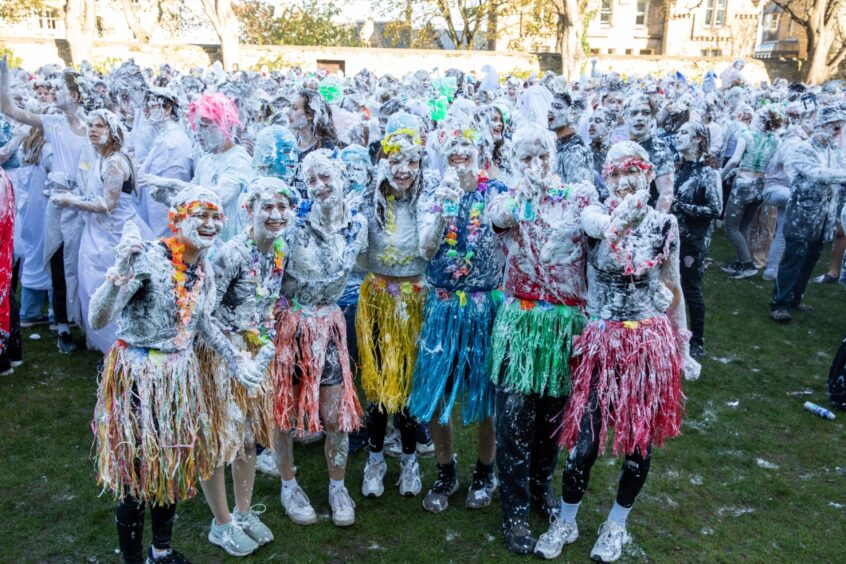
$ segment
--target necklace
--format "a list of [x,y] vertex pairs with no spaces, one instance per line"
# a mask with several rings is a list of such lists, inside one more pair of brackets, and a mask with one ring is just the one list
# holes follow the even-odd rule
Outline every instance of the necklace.
[[[465,228],[467,234],[464,254],[460,255],[455,248],[458,243],[458,235],[457,214],[449,218],[445,236],[443,241],[449,248],[446,255],[450,262],[445,271],[452,274],[453,279],[457,280],[468,275],[471,271],[481,235],[482,226],[481,221],[485,206],[484,202],[475,202],[471,206],[468,216],[468,222]],[[490,181],[485,172],[481,171],[477,179],[477,187],[475,191],[483,197],[487,192]]]
[[249,270],[250,282],[255,286],[256,316],[256,328],[253,334],[256,338],[257,344],[263,345],[275,336],[274,307],[279,299],[284,271],[284,261],[286,254],[286,248],[284,240],[280,238],[274,240],[272,251],[272,263],[269,276],[263,275],[262,268],[268,253],[263,253],[252,238],[248,238],[246,244],[250,252],[250,266]]
[[177,241],[175,237],[161,239],[171,255],[171,263],[173,270],[172,278],[176,297],[177,335],[174,341],[178,344],[184,344],[187,339],[187,335],[185,331],[193,316],[202,286],[204,273],[198,264],[196,271],[196,278],[190,290],[186,289],[187,278],[186,274],[188,267],[183,260],[185,246]]

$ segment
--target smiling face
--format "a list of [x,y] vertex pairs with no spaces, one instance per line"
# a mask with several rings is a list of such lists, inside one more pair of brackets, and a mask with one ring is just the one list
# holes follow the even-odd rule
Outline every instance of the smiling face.
[[446,152],[447,158],[447,163],[449,167],[455,169],[459,177],[462,177],[471,174],[475,175],[478,169],[478,159],[479,151],[472,139],[458,138],[451,143],[447,148]]
[[289,128],[296,130],[302,130],[309,126],[310,122],[310,119],[305,109],[306,101],[302,96],[296,96],[292,102],[288,112]]
[[95,146],[105,146],[110,141],[110,134],[109,129],[104,120],[98,116],[90,117],[87,124],[87,135],[91,144]]
[[649,134],[652,120],[652,113],[648,103],[635,103],[628,108],[626,114],[626,121],[629,131],[630,138],[635,139],[641,139]]
[[392,155],[388,160],[390,170],[390,174],[388,178],[390,186],[398,192],[404,193],[412,187],[420,171],[420,161],[419,156],[400,153]]
[[332,165],[321,162],[311,164],[313,166],[304,166],[303,173],[309,199],[313,200],[316,204],[324,208],[334,207],[343,201],[343,180]]
[[532,175],[538,178],[544,178],[549,174],[550,168],[550,153],[548,147],[536,140],[530,140],[516,144],[514,149],[517,160],[517,168],[520,173],[524,175]]
[[224,217],[220,208],[215,205],[202,202],[192,206],[185,218],[175,222],[178,236],[197,250],[209,249],[215,242],[224,227]]
[[628,146],[619,143],[612,147],[607,158],[602,174],[608,188],[611,200],[621,201],[627,195],[643,191],[648,191],[650,183],[654,176],[652,164],[648,161],[644,150],[636,145],[632,148],[633,142],[623,142],[632,144]]
[[266,240],[278,238],[288,226],[292,224],[294,214],[290,201],[285,195],[277,191],[269,190],[264,190],[255,198],[250,209],[250,216],[252,220],[253,232],[256,238]]
[[504,126],[501,115],[499,111],[495,109],[492,111],[490,119],[491,128],[491,132],[494,142],[498,142],[502,140]]

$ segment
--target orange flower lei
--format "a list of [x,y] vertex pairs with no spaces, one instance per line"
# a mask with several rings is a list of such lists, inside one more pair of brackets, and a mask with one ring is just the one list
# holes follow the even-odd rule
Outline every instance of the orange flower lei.
[[177,230],[176,225],[176,219],[185,219],[187,216],[203,207],[206,207],[215,211],[218,211],[218,206],[209,202],[195,200],[174,209],[169,210],[168,215],[169,222],[168,226],[175,234]]
[[183,260],[185,246],[177,241],[175,237],[161,239],[171,254],[171,263],[173,267],[173,280],[177,306],[177,343],[183,343],[186,336],[182,333],[190,322],[193,315],[199,294],[201,290],[203,278],[203,272],[201,268],[197,267],[197,278],[189,294],[185,287],[187,266]]

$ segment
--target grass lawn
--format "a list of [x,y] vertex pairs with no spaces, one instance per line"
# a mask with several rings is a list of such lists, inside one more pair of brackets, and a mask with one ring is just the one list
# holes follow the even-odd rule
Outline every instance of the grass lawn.
[[[623,562],[843,561],[842,539],[846,524],[846,414],[827,422],[801,409],[805,399],[827,406],[825,384],[830,361],[844,333],[845,304],[843,287],[810,285],[806,300],[817,312],[797,315],[794,324],[779,327],[767,319],[771,283],[757,279],[730,281],[717,268],[731,257],[725,238],[718,233],[712,252],[716,263],[705,273],[705,293],[708,311],[706,343],[709,352],[700,381],[684,386],[688,400],[683,435],[655,452],[650,476],[628,522],[633,541],[626,549]],[[92,436],[89,425],[95,400],[97,354],[58,355],[52,332],[25,330],[25,365],[0,382],[0,515],[0,560],[7,562],[117,562],[112,498],[98,495],[90,454]],[[420,498],[402,499],[392,485],[398,474],[398,462],[389,459],[386,493],[382,500],[362,500],[359,493],[365,452],[351,456],[347,482],[358,508],[355,527],[337,530],[329,522],[326,475],[321,444],[296,448],[301,481],[322,519],[306,529],[290,523],[280,510],[278,481],[259,474],[254,501],[268,506],[263,518],[277,538],[251,558],[255,561],[493,562],[522,560],[507,553],[499,533],[500,512],[497,505],[476,513],[463,509],[463,499],[475,459],[475,433],[469,428],[458,435],[460,492],[444,515],[432,515],[421,509]],[[582,536],[562,554],[562,561],[586,561],[597,530],[613,500],[620,461],[605,457],[597,462],[579,518]],[[211,515],[201,496],[179,506],[174,545],[196,563],[236,561],[206,541]],[[421,459],[425,492],[436,474],[433,459]],[[811,396],[789,396],[786,391],[813,389]],[[538,517],[532,524],[537,535],[547,528]],[[555,481],[560,489],[560,464]],[[43,339],[28,339],[35,332]]]

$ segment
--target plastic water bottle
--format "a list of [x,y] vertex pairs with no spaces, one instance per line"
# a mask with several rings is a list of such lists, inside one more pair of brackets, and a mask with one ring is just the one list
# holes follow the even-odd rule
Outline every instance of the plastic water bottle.
[[827,409],[809,401],[804,402],[804,408],[809,411],[817,415],[826,419],[833,420],[836,418],[835,414],[831,411]]

